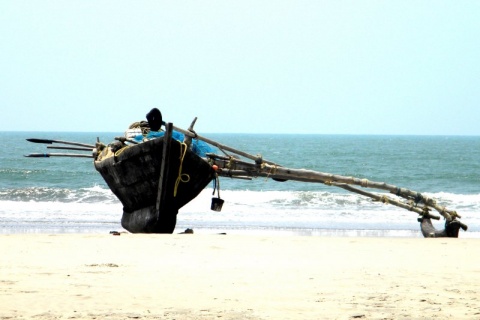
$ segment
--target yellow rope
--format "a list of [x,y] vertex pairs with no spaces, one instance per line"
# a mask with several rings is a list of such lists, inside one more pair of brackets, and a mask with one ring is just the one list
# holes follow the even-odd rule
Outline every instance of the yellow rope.
[[180,153],[180,160],[179,173],[177,179],[175,183],[174,192],[174,197],[176,197],[177,192],[180,181],[186,183],[190,181],[190,176],[187,174],[182,174],[183,161],[188,147],[185,143],[181,142]]
[[234,169],[234,160],[233,162],[234,158],[231,156],[229,157],[229,161],[226,165],[227,168],[230,169]]

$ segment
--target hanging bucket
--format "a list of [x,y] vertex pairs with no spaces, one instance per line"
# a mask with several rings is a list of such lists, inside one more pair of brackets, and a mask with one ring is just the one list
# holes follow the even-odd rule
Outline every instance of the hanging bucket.
[[218,175],[216,174],[214,182],[214,187],[212,195],[215,195],[215,191],[217,191],[217,193],[218,197],[213,197],[212,200],[211,206],[211,210],[218,212],[220,212],[222,208],[224,201],[224,200],[220,198],[220,185]]
[[224,201],[224,200],[213,196],[211,206],[211,210],[219,212],[221,211]]

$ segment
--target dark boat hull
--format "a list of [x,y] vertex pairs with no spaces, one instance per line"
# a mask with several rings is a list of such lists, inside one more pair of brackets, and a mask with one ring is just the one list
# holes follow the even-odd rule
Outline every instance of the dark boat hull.
[[[95,168],[102,176],[109,187],[123,205],[122,227],[133,233],[172,233],[175,227],[178,210],[197,196],[215,176],[215,172],[209,164],[190,150],[186,151],[182,160],[182,144],[172,138],[169,152],[167,177],[163,189],[165,193],[160,204],[161,211],[157,212],[156,207],[157,203],[164,139],[155,139],[123,149],[115,156],[99,161],[95,161]],[[183,176],[183,181],[177,183],[180,169]]]

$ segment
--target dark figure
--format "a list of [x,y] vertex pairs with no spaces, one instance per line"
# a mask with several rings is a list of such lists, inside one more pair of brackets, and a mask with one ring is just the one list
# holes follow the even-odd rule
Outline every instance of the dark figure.
[[148,114],[147,112],[146,118],[148,121],[150,128],[151,131],[159,131],[161,127],[162,123],[162,115],[159,109],[155,108],[153,108]]

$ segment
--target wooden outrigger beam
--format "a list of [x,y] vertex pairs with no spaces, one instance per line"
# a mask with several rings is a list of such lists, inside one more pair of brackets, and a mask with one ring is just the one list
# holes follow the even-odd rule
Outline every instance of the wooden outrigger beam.
[[[438,216],[431,215],[428,211],[430,207],[435,208],[448,222],[457,217],[462,218],[455,211],[449,210],[442,206],[439,206],[434,199],[425,196],[420,193],[381,182],[370,181],[370,180],[344,176],[304,169],[295,169],[283,167],[277,165],[250,163],[238,159],[221,156],[214,154],[207,154],[207,156],[213,163],[219,167],[218,175],[232,177],[265,177],[280,181],[291,180],[304,182],[321,183],[334,186],[369,197],[377,201],[398,206],[408,210],[413,211],[428,217],[439,219]],[[375,194],[356,188],[350,185],[356,185],[365,188],[373,188],[388,191],[393,194],[408,200],[409,203],[402,203],[390,197]],[[425,206],[417,206],[422,202]]]

